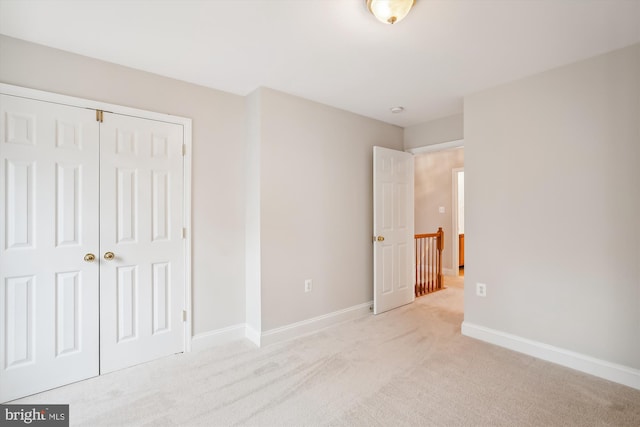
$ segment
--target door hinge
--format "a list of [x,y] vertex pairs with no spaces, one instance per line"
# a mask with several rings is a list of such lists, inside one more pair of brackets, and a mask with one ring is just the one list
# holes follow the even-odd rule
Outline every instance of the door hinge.
[[182,230],[182,238],[185,239],[186,237],[187,232],[186,231],[186,227],[183,227]]
[[96,110],[96,121],[97,121],[101,123],[103,122],[103,111],[101,110]]
[[186,156],[186,146],[184,143],[182,146],[182,155],[185,156]]
[[187,320],[187,312],[188,311],[184,310],[182,312],[182,318],[183,322],[186,322]]

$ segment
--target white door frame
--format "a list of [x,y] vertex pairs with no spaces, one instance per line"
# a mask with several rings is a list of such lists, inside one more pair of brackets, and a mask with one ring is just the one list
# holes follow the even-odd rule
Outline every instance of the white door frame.
[[459,176],[458,172],[464,171],[464,167],[460,168],[456,168],[452,169],[452,228],[453,232],[452,241],[452,249],[453,251],[452,256],[453,264],[452,268],[454,275],[458,276],[459,264],[459,226],[458,228],[459,218],[458,193],[458,186]]
[[[457,235],[458,231],[457,218],[458,214],[457,207],[457,176],[455,171],[460,170],[464,170],[464,168],[458,168],[453,170],[452,193],[453,197],[452,204],[452,226],[451,247],[453,252],[452,255],[452,273],[457,275],[459,258],[459,244]],[[460,139],[436,144],[428,145],[406,149],[405,151],[414,154],[430,153],[450,150],[458,148],[464,148],[464,139]],[[443,274],[445,269],[443,267]]]
[[461,147],[464,147],[464,139],[458,140],[423,146],[406,149],[404,151],[414,154],[418,154],[427,153],[433,152],[444,151]]
[[185,304],[184,309],[187,314],[184,324],[184,352],[190,352],[192,342],[192,283],[191,260],[191,213],[192,141],[192,119],[133,108],[63,95],[23,87],[0,83],[0,93],[76,107],[113,112],[114,113],[170,123],[178,124],[183,126],[183,143],[185,147],[184,166],[184,186],[183,190],[184,226],[186,230],[184,242],[184,260]]

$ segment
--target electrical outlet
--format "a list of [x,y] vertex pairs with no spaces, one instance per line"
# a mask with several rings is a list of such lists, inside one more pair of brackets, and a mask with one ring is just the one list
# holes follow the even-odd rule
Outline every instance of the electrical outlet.
[[476,286],[476,295],[482,297],[486,297],[486,284],[481,283],[477,283]]
[[306,281],[305,279],[305,292],[310,292],[312,291],[313,283],[311,279],[307,279]]

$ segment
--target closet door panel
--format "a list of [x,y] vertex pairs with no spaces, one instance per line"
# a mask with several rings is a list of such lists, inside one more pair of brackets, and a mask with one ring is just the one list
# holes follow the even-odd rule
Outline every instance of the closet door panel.
[[183,126],[109,113],[105,113],[101,129],[101,222],[100,235],[102,260],[101,273],[101,373],[107,372],[183,351],[184,339],[182,312],[184,305],[184,279],[182,226],[183,222]]
[[93,376],[98,375],[98,262],[84,262],[84,255],[98,251],[98,182],[99,130],[94,111],[2,94],[0,98],[0,389],[0,402],[31,394]]

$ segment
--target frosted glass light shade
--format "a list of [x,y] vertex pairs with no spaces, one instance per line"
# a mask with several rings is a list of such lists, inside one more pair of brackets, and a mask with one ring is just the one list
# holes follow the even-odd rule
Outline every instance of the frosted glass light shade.
[[416,0],[367,0],[367,6],[370,12],[380,21],[387,24],[393,24],[402,20],[407,15],[414,4]]

